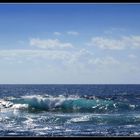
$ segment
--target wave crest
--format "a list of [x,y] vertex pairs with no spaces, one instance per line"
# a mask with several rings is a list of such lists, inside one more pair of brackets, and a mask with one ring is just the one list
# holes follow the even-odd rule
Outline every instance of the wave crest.
[[62,95],[58,96],[51,96],[47,95],[43,96],[39,95],[34,95],[30,96],[22,96],[19,98],[13,98],[13,97],[6,100],[1,100],[0,102],[0,106],[5,108],[22,109],[31,109],[47,111],[52,111],[71,112],[86,112],[101,113],[118,111],[123,110],[121,111],[128,110],[133,110],[137,108],[135,107],[137,106],[126,103],[114,101],[110,99],[102,99],[95,97],[85,97],[73,96],[69,96],[67,97]]

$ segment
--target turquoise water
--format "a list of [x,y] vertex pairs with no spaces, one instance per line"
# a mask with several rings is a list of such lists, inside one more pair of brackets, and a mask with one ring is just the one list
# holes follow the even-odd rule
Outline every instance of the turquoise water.
[[140,134],[140,85],[0,85],[0,136],[139,136]]

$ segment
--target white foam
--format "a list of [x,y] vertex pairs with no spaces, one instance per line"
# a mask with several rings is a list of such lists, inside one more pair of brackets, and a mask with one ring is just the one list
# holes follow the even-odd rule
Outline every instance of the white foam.
[[92,107],[94,109],[99,106],[101,105],[97,105]]
[[135,125],[125,125],[125,128],[130,128],[135,127]]
[[130,104],[129,107],[133,109],[135,109],[135,105]]
[[10,108],[17,109],[27,109],[29,105],[27,104],[15,104]]
[[134,132],[134,136],[136,136],[140,135],[140,132]]
[[28,118],[27,120],[23,122],[26,126],[24,127],[31,129],[32,127],[32,129],[36,128],[37,124],[35,124],[34,120],[32,118]]
[[12,106],[14,104],[12,102],[3,100],[0,100],[0,107],[3,108],[7,108]]
[[90,120],[92,116],[90,115],[84,115],[84,116],[73,118],[67,121],[69,122],[67,123],[72,122],[81,122],[90,121]]

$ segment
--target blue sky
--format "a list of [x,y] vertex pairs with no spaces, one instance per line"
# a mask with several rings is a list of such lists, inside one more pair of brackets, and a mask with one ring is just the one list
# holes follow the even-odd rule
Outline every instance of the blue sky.
[[140,5],[138,4],[0,4],[0,83],[3,84],[67,84],[140,84],[140,60],[139,56],[140,48]]

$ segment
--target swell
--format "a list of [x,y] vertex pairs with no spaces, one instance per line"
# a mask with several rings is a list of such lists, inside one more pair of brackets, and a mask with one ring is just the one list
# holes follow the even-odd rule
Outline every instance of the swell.
[[85,113],[83,112],[100,113],[104,113],[124,111],[140,110],[140,106],[136,104],[132,104],[128,102],[112,100],[112,99],[101,98],[93,97],[95,96],[91,97],[70,96],[66,97],[61,95],[56,97],[57,96],[44,95],[46,96],[36,95],[34,95],[30,96],[22,96],[19,98],[10,97],[4,100],[4,99],[0,101],[0,107],[3,108],[23,109],[33,110],[31,109],[38,110],[47,111],[51,111],[70,112],[80,112]]

